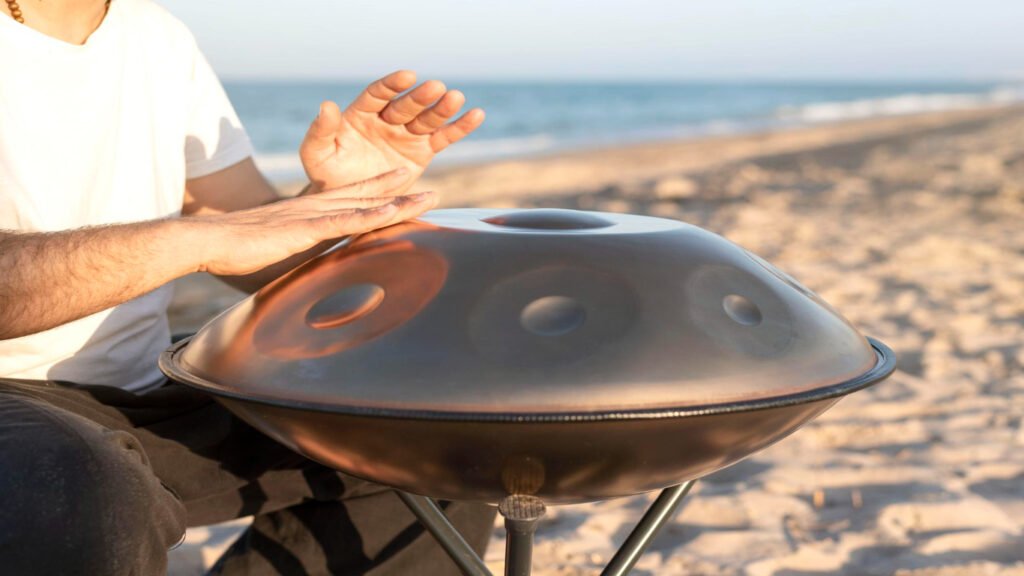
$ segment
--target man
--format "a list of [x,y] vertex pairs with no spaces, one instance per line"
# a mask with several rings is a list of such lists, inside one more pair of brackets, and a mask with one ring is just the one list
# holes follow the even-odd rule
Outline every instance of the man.
[[[371,84],[346,110],[325,101],[299,149],[311,185],[297,198],[280,199],[253,165],[250,144],[217,79],[182,24],[148,0],[5,0],[0,20],[0,322],[0,573],[14,575],[163,575],[167,549],[183,539],[185,528],[255,514],[254,523],[213,569],[220,574],[455,574],[455,567],[389,490],[330,470],[299,457],[238,420],[206,396],[162,379],[156,366],[157,355],[170,343],[166,313],[172,279],[203,270],[253,290],[344,236],[410,219],[435,205],[436,195],[409,190],[435,154],[480,126],[484,113],[474,109],[452,122],[465,98],[436,81],[415,85],[415,74],[400,71]],[[479,551],[486,543],[494,512],[484,507],[451,503],[447,513]]]

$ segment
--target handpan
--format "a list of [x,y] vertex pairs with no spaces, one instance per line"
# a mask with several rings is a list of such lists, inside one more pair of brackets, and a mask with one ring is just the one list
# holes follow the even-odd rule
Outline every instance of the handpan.
[[706,475],[776,441],[826,409],[842,395],[876,381],[890,369],[886,347],[866,339],[816,295],[763,260],[716,235],[680,222],[641,216],[556,210],[437,210],[419,220],[359,236],[296,269],[223,314],[163,357],[163,367],[171,377],[213,393],[241,416],[300,453],[349,473],[411,492],[443,498],[497,502],[509,493],[528,493],[551,503],[583,502],[648,491]]
[[813,292],[757,256],[715,234],[678,221],[643,216],[564,210],[456,210],[431,211],[420,219],[351,238],[282,277],[214,319],[190,339],[175,345],[161,357],[161,367],[171,378],[209,392],[244,419],[296,451],[339,470],[410,493],[446,499],[498,503],[515,494],[549,503],[579,503],[651,491],[710,474],[780,440],[851,392],[881,380],[893,370],[894,356],[884,344],[865,337]]

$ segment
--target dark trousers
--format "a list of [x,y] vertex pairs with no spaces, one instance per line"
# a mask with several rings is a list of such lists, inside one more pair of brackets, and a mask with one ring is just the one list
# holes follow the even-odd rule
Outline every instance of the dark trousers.
[[[216,564],[213,574],[247,575],[398,574],[428,575],[459,574],[454,564],[391,490],[332,470],[301,457],[246,424],[203,393],[172,383],[141,396],[111,387],[0,379],[0,573],[13,576],[80,575],[165,575],[168,549],[183,539],[185,529],[255,514],[254,522]],[[490,506],[452,502],[445,507],[448,517],[481,555],[490,535],[495,512]]]

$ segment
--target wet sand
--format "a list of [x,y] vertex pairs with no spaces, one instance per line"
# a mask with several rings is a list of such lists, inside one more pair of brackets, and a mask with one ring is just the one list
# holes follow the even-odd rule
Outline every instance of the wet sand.
[[[1024,108],[1014,107],[878,119],[764,134],[663,143],[438,170],[427,177],[422,186],[443,192],[446,206],[559,207],[642,213],[683,220],[715,231],[766,258],[824,297],[864,332],[888,343],[899,355],[898,372],[884,384],[852,396],[790,438],[745,461],[699,482],[685,505],[638,566],[636,574],[790,576],[815,574],[1024,575]],[[651,495],[589,505],[551,508],[539,531],[535,562],[537,576],[596,574],[630,530]],[[240,296],[211,278],[189,277],[180,282],[171,317],[179,330],[193,329]],[[173,553],[171,575],[196,575],[236,533],[236,526],[191,531],[188,543]],[[487,559],[499,571],[502,557],[502,529],[497,525]]]

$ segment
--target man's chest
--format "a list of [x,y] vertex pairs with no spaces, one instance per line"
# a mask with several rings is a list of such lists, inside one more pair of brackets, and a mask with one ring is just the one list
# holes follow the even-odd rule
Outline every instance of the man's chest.
[[140,55],[109,59],[58,60],[47,65],[27,66],[9,62],[0,64],[0,228],[28,230],[59,230],[84,226],[150,219],[173,214],[180,206],[184,180],[183,146],[186,106],[181,73],[157,68]]

